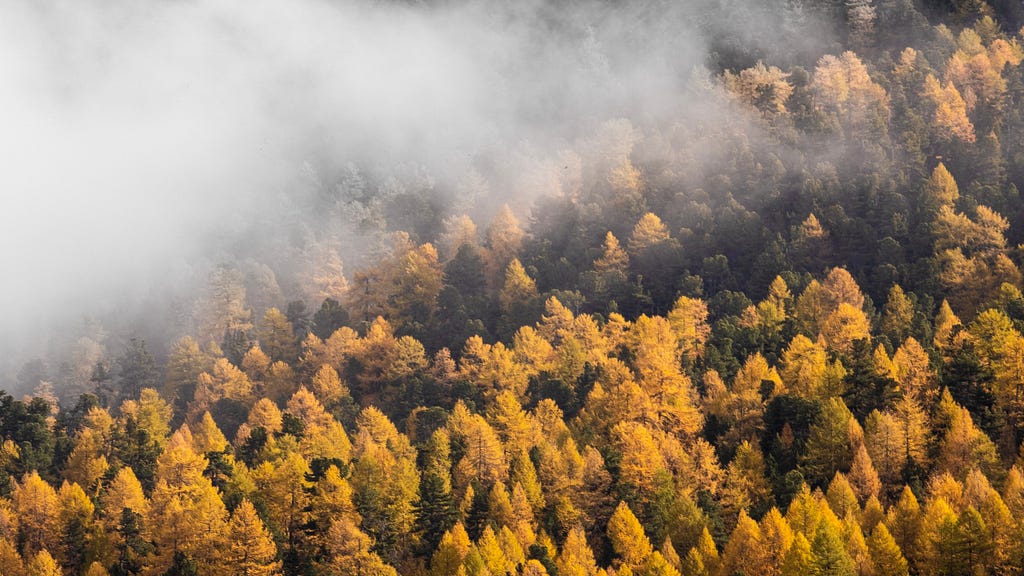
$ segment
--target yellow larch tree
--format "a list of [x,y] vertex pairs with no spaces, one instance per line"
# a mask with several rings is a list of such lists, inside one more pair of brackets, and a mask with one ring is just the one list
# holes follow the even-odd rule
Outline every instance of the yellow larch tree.
[[681,296],[676,301],[667,318],[675,336],[684,361],[692,362],[703,356],[704,347],[711,332],[711,328],[707,321],[708,313],[707,305],[700,299]]
[[828,362],[827,353],[824,347],[801,334],[797,334],[783,353],[780,374],[783,382],[790,393],[811,400],[820,398],[820,392],[824,385]]
[[840,302],[838,306],[825,320],[821,328],[821,333],[831,349],[841,354],[849,354],[852,350],[853,342],[857,340],[870,340],[870,323],[862,310],[845,302]]
[[737,573],[750,574],[760,574],[761,564],[766,555],[761,533],[757,523],[750,518],[745,511],[741,511],[737,520],[736,524],[722,553],[720,571],[724,574],[733,574]]
[[519,253],[525,234],[512,210],[506,204],[501,207],[490,223],[486,234],[487,238],[487,269],[492,286],[499,286],[502,274]]
[[943,85],[930,73],[925,79],[922,94],[923,99],[931,109],[930,118],[935,128],[935,134],[938,139],[948,141],[955,139],[962,142],[973,143],[976,139],[974,127],[967,115],[967,107],[965,101],[960,92],[952,82],[948,81]]
[[879,523],[873,530],[867,542],[869,548],[874,576],[908,576],[908,562],[884,523]]
[[625,502],[620,502],[608,522],[607,533],[614,551],[621,561],[623,566],[633,570],[641,571],[654,550],[639,521]]
[[57,562],[45,548],[36,553],[25,567],[25,576],[63,576],[63,572]]
[[20,537],[23,542],[23,552],[27,555],[46,549],[56,550],[59,544],[59,530],[58,515],[60,506],[56,491],[34,471],[25,475],[20,483],[16,483],[12,496],[13,509],[18,517]]
[[794,534],[788,522],[776,507],[772,507],[764,516],[759,523],[759,528],[761,536],[761,549],[763,553],[760,559],[761,569],[760,573],[766,576],[779,576],[782,572],[785,559],[794,541]]
[[931,405],[937,397],[939,392],[935,382],[935,376],[931,369],[929,357],[918,341],[912,337],[908,337],[894,354],[892,360],[895,370],[895,380],[899,383],[902,393],[911,395],[921,405]]
[[355,463],[351,475],[352,486],[357,493],[375,495],[372,499],[364,499],[360,511],[363,517],[362,527],[374,538],[382,550],[386,550],[385,560],[397,557],[403,549],[414,544],[414,540],[405,536],[411,533],[415,517],[413,505],[417,498],[419,487],[419,474],[416,468],[416,450],[405,435],[398,432],[393,423],[381,412],[375,408],[367,407],[357,417],[357,430],[352,452]]
[[232,574],[240,576],[272,576],[280,574],[280,562],[276,561],[277,549],[269,533],[264,526],[251,502],[244,499],[231,515],[228,545],[224,558],[225,567]]
[[152,569],[165,571],[169,568],[176,553],[181,553],[193,560],[201,570],[213,570],[218,565],[227,530],[227,511],[217,490],[203,473],[208,465],[207,460],[194,452],[188,439],[180,431],[172,435],[157,461],[156,482],[146,519],[146,528],[156,547],[156,554],[152,562]]

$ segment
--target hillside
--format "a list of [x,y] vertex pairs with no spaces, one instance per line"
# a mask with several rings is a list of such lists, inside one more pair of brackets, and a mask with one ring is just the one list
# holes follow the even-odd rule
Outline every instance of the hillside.
[[[347,157],[308,161],[306,177],[266,203],[240,209],[203,256],[166,267],[181,278],[75,308],[53,297],[45,324],[10,322],[22,344],[5,353],[0,408],[0,575],[267,575],[554,576],[1009,575],[1024,572],[1024,206],[1024,33],[1021,7],[1015,2],[878,0],[779,2],[697,2],[681,7],[584,2],[560,15],[546,1],[493,18],[575,47],[559,53],[588,71],[566,81],[565,102],[580,101],[579,116],[541,132],[556,104],[516,110],[538,122],[507,133],[503,127],[467,161],[438,152],[439,163]],[[658,46],[680,10],[707,42],[685,69],[664,65]],[[622,93],[585,98],[591,73],[612,76]],[[427,4],[382,11],[402,23],[423,11],[470,8]],[[514,91],[527,73],[501,57],[496,66]],[[629,80],[665,92],[633,93]]]

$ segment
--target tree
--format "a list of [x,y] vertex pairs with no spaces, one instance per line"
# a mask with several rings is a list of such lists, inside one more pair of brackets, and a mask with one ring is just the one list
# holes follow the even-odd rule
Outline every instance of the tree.
[[835,311],[828,316],[821,328],[822,335],[831,349],[841,354],[849,354],[852,350],[855,340],[870,340],[870,323],[862,310],[842,301]]
[[953,548],[959,573],[969,574],[984,573],[991,573],[991,560],[994,547],[990,532],[979,513],[973,506],[970,506],[962,512],[957,520]]
[[583,530],[578,527],[574,527],[569,531],[557,560],[558,574],[562,576],[596,576],[598,571],[593,552],[588,544]]
[[668,321],[677,339],[684,361],[692,362],[703,356],[704,346],[711,332],[711,328],[707,322],[708,311],[705,303],[701,300],[681,296],[675,303],[668,315]]
[[385,563],[379,555],[371,551],[371,538],[360,530],[350,518],[342,518],[332,523],[329,535],[327,573],[348,576],[359,576],[363,574],[377,576],[397,576],[395,569]]
[[538,313],[539,299],[535,282],[527,273],[518,259],[514,257],[505,269],[504,283],[499,294],[499,298],[502,314],[502,320],[505,324],[504,333],[511,335],[518,326],[530,323],[535,319]]
[[516,258],[522,246],[523,238],[525,234],[521,228],[517,219],[507,204],[501,207],[490,223],[487,232],[488,256],[488,270],[492,286],[499,286],[503,271],[505,273],[507,285],[507,268]]
[[[215,570],[220,563],[220,555],[228,529],[226,508],[217,490],[203,473],[209,461],[194,452],[184,434],[180,431],[173,434],[157,461],[156,483],[148,510],[146,526],[157,548],[157,555],[152,564],[162,570],[184,570],[190,562],[202,571]],[[181,526],[188,526],[189,530],[182,530]]]
[[126,576],[140,574],[143,569],[144,559],[155,549],[143,535],[142,515],[125,506],[121,512],[119,521],[113,531],[115,535],[114,544],[116,559],[111,569],[111,576]]
[[276,308],[271,308],[266,311],[258,328],[257,335],[262,350],[274,361],[294,362],[298,357],[299,352],[293,326],[285,315]]
[[95,524],[93,516],[95,507],[78,484],[69,483],[65,481],[58,492],[60,507],[58,515],[58,528],[60,535],[60,545],[55,551],[60,562],[63,566],[82,567],[87,566],[87,556],[91,538],[100,527]]
[[197,341],[187,335],[175,344],[167,361],[165,382],[162,391],[162,396],[166,399],[180,411],[184,410],[187,405],[194,397],[196,385],[199,375],[212,369],[213,359],[201,350]]
[[121,398],[136,398],[144,388],[156,388],[158,373],[154,360],[147,349],[145,341],[137,338],[131,338],[124,351],[117,361],[118,377]]
[[944,299],[935,317],[935,324],[933,332],[933,343],[940,351],[945,351],[953,344],[952,340],[955,328],[961,325],[961,321],[953,312],[947,300]]
[[931,574],[958,574],[965,573],[955,551],[955,541],[957,534],[957,515],[945,498],[935,497],[928,503],[921,521],[920,546],[919,559],[916,564],[919,571]]
[[822,388],[824,387],[827,368],[827,354],[824,347],[801,334],[796,334],[783,354],[780,375],[789,393],[811,400],[823,399]]
[[242,576],[270,576],[280,573],[280,562],[275,561],[277,550],[269,533],[264,526],[251,502],[244,499],[232,514],[230,522],[229,546],[224,559],[226,564],[231,567],[232,573]]
[[401,434],[382,412],[372,407],[367,407],[357,417],[357,431],[353,445],[353,458],[355,462],[351,476],[351,481],[356,494],[355,502],[363,519],[362,526],[376,542],[385,559],[397,558],[405,548],[415,543],[403,535],[411,534],[415,519],[414,507],[419,487],[419,475],[416,469],[416,450],[405,435]]
[[832,114],[841,124],[847,140],[851,141],[864,140],[885,135],[884,124],[880,125],[879,119],[887,119],[889,114],[888,96],[881,86],[872,81],[864,64],[853,52],[848,51],[839,56],[827,55],[820,58],[815,67],[812,86],[816,102],[828,113]]
[[872,43],[877,15],[872,0],[845,0],[846,19],[849,27],[849,39],[854,46],[861,47],[867,47]]
[[452,528],[444,533],[431,559],[430,565],[432,576],[445,576],[457,573],[463,562],[469,554],[472,544],[462,522],[457,522]]
[[63,573],[55,559],[51,556],[47,550],[43,549],[33,556],[26,566],[26,576],[62,576]]
[[639,521],[625,502],[620,502],[608,523],[607,531],[608,537],[616,554],[621,560],[623,565],[631,569],[642,570],[652,553],[653,549]]
[[840,398],[831,398],[824,403],[816,422],[812,425],[801,462],[806,477],[822,484],[829,479],[838,471],[848,471],[853,458],[853,444],[850,437],[851,421],[855,422],[852,415]]
[[348,284],[344,275],[343,262],[332,242],[321,242],[312,244],[307,251],[307,256],[305,264],[306,269],[302,274],[305,295],[314,301],[323,301],[331,298],[336,302],[345,296],[348,289]]
[[338,299],[328,297],[324,299],[319,309],[314,314],[312,320],[311,330],[313,334],[322,339],[327,339],[332,335],[340,328],[349,322],[349,315],[347,310],[343,307]]
[[197,323],[202,326],[200,333],[203,341],[219,341],[229,332],[243,333],[252,328],[251,319],[251,311],[246,306],[246,290],[242,273],[235,269],[221,266],[211,272],[205,296],[198,303],[196,313]]
[[156,390],[151,388],[141,390],[137,400],[126,400],[121,407],[122,414],[131,416],[142,430],[146,432],[151,440],[159,447],[163,446],[170,432],[170,421],[172,414],[172,407],[162,399]]
[[793,92],[793,87],[787,80],[790,75],[774,66],[767,66],[760,61],[754,66],[743,70],[736,74],[726,71],[724,77],[724,82],[727,88],[739,99],[744,103],[756,109],[766,116],[782,114],[786,112],[785,103]]
[[759,523],[762,543],[763,555],[760,561],[762,565],[762,573],[768,576],[776,576],[782,573],[786,557],[794,541],[794,534],[788,522],[776,507],[772,507]]
[[840,532],[834,521],[825,521],[820,523],[811,547],[813,558],[811,569],[808,574],[815,576],[852,576],[856,574],[853,563],[841,538]]
[[220,398],[227,398],[245,401],[250,400],[253,390],[253,385],[246,374],[230,363],[227,359],[221,358],[214,363],[212,372],[204,372],[199,377],[195,397],[196,402],[192,406],[191,411],[204,410],[212,407]]
[[858,448],[854,456],[848,477],[849,482],[859,501],[863,503],[873,496],[877,497],[881,488],[880,478],[874,467],[866,446],[862,444]]
[[26,554],[46,549],[57,550],[59,543],[59,534],[57,518],[59,504],[56,492],[36,471],[25,475],[21,482],[17,484],[12,495],[13,508],[19,519],[20,537],[24,543],[23,548]]
[[904,465],[912,462],[921,465],[925,464],[927,455],[925,451],[928,428],[927,417],[920,405],[912,396],[905,394],[897,402],[893,409],[892,414],[894,420],[897,425],[897,440],[902,461]]
[[[927,103],[936,138],[941,141],[952,141],[954,138],[960,142],[973,143],[976,139],[974,127],[967,115],[967,107],[961,94],[950,80],[943,86],[933,75],[929,74],[925,79],[922,94],[923,100]],[[924,209],[929,210],[935,205],[930,198]]]
[[954,411],[953,418],[943,440],[939,458],[936,464],[938,470],[947,471],[959,477],[965,476],[968,471],[975,468],[980,468],[991,474],[997,473],[998,467],[998,459],[995,446],[985,433],[975,426],[969,412],[965,408],[957,406]]
[[892,342],[900,342],[905,340],[909,335],[914,317],[914,303],[905,293],[899,284],[894,284],[889,290],[881,322],[881,331],[887,335]]
[[796,533],[793,543],[789,550],[787,551],[780,574],[783,576],[800,576],[811,574],[815,567],[815,558],[811,550],[811,545],[802,533]]
[[895,370],[895,379],[900,385],[901,390],[904,394],[909,395],[917,402],[922,405],[928,406],[935,402],[939,392],[935,384],[935,376],[931,370],[929,357],[920,344],[913,337],[908,337],[896,352],[892,360]]
[[908,576],[908,564],[896,542],[886,527],[884,523],[879,523],[871,533],[868,544],[875,576]]

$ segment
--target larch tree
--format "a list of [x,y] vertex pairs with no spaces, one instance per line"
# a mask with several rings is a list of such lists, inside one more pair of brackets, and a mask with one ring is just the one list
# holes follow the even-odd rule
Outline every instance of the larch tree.
[[620,558],[623,565],[631,569],[642,570],[654,550],[639,521],[625,502],[620,502],[618,506],[608,522],[607,531],[608,536],[616,555]]
[[793,92],[793,87],[788,81],[789,74],[774,66],[767,66],[760,61],[752,67],[742,70],[736,74],[726,71],[723,78],[726,88],[742,102],[747,105],[758,110],[762,115],[771,116],[786,113],[785,103]]
[[499,210],[490,223],[486,234],[488,251],[487,267],[492,286],[501,286],[501,277],[503,273],[507,279],[507,268],[518,255],[525,235],[515,215],[507,205],[503,205]]
[[892,411],[893,420],[897,426],[897,439],[900,451],[901,466],[912,462],[921,465],[926,463],[927,455],[926,451],[927,445],[928,425],[927,416],[917,401],[910,394],[904,394],[896,403]]
[[503,320],[507,325],[505,329],[506,333],[510,335],[521,325],[529,324],[536,319],[540,302],[535,281],[528,274],[518,259],[514,257],[505,268],[504,281],[498,297],[501,308]]
[[780,576],[802,576],[811,574],[815,566],[815,558],[812,552],[810,543],[803,533],[796,533],[793,543],[787,552],[780,572]]
[[908,337],[894,354],[892,360],[895,370],[895,380],[899,383],[901,392],[911,395],[920,405],[929,406],[936,400],[939,392],[935,380],[935,376],[930,367],[930,360],[924,349],[916,339]]
[[414,544],[413,540],[401,536],[411,533],[415,520],[414,506],[419,486],[419,475],[416,468],[416,450],[405,435],[398,432],[393,423],[377,409],[370,407],[364,409],[357,418],[358,429],[353,446],[353,458],[356,462],[351,473],[351,481],[357,495],[356,504],[363,517],[363,527],[387,553],[384,560],[396,559],[403,549]]
[[12,497],[12,503],[19,520],[20,538],[24,543],[22,548],[26,555],[45,549],[56,550],[59,544],[59,534],[57,517],[59,510],[59,501],[55,490],[34,471],[25,475],[20,483],[16,484]]
[[196,318],[201,327],[200,332],[203,341],[220,342],[228,332],[244,332],[252,328],[251,318],[252,312],[246,306],[246,290],[242,273],[236,269],[224,267],[218,267],[210,273],[206,294],[198,303]]
[[873,496],[877,497],[881,488],[881,483],[879,475],[874,466],[866,446],[861,443],[856,452],[847,478],[854,492],[861,503],[865,502]]
[[595,259],[592,264],[595,286],[594,290],[596,298],[603,301],[617,301],[626,296],[629,266],[629,256],[612,231],[607,231],[600,256]]
[[280,562],[276,561],[277,549],[269,533],[264,526],[251,502],[244,499],[231,515],[229,535],[229,544],[224,557],[225,567],[238,576],[272,576],[280,573]]
[[884,523],[880,523],[874,528],[868,541],[872,564],[875,576],[908,576],[908,563],[897,544]]
[[189,336],[185,336],[174,345],[166,363],[164,384],[161,390],[161,395],[178,408],[184,408],[193,397],[198,376],[202,373],[212,370],[213,358],[202,350],[197,341]]
[[214,570],[219,564],[219,557],[227,531],[227,511],[217,490],[203,473],[209,461],[194,452],[188,441],[180,431],[171,436],[157,462],[156,481],[146,518],[146,527],[157,549],[152,565],[158,570],[166,570],[176,562],[175,557],[181,556],[195,562],[200,569]]
[[824,347],[801,334],[797,334],[783,353],[780,374],[783,382],[790,393],[810,400],[821,399],[821,391],[824,386],[828,364],[827,352]]
[[759,524],[761,536],[763,554],[759,562],[761,566],[761,574],[768,576],[779,576],[782,572],[786,557],[794,541],[794,534],[788,522],[777,508],[773,507],[764,515]]
[[835,521],[824,521],[819,524],[814,540],[811,545],[811,551],[814,557],[808,574],[814,576],[853,576],[857,574],[853,561],[850,556],[843,541],[840,529]]
[[45,548],[33,556],[26,566],[25,571],[25,576],[63,576],[63,572],[57,562]]
[[870,340],[870,323],[862,310],[845,302],[841,302],[833,313],[829,314],[821,328],[821,333],[830,349],[841,354],[850,354],[855,340]]
[[257,330],[257,336],[263,351],[274,361],[283,361],[291,364],[298,358],[299,350],[293,327],[286,316],[276,308],[270,308],[264,314]]
[[943,299],[938,311],[935,316],[933,334],[933,344],[940,350],[944,352],[953,344],[952,340],[955,331],[958,326],[962,326],[961,321],[952,310],[947,300]]
[[711,328],[707,321],[708,313],[707,306],[702,300],[681,296],[675,303],[667,318],[678,343],[684,361],[692,362],[703,356],[705,344],[711,333]]
[[957,407],[951,424],[943,439],[938,461],[936,463],[939,471],[947,471],[959,477],[964,477],[971,469],[980,468],[991,474],[998,473],[998,458],[995,446],[989,437],[975,425],[968,411],[962,407]]
[[720,571],[725,574],[733,574],[737,573],[750,574],[760,573],[766,555],[760,530],[756,522],[749,517],[745,511],[741,511],[737,520],[736,524],[722,553]]

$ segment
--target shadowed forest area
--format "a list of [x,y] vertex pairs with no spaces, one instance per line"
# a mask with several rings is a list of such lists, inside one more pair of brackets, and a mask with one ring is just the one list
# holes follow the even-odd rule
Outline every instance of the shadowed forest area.
[[[1024,201],[1024,9],[1018,1],[825,0],[709,1],[673,3],[535,2],[494,17],[576,47],[571,64],[615,81],[569,81],[565,101],[585,100],[588,88],[616,86],[604,104],[561,119],[574,128],[544,141],[534,132],[503,133],[468,159],[440,154],[452,172],[401,159],[307,160],[302,181],[230,227],[199,265],[178,269],[191,280],[152,290],[129,306],[70,311],[0,383],[0,575],[665,576],[1024,575]],[[683,70],[646,44],[661,40],[681,11],[703,41]],[[628,90],[631,80],[665,88],[631,113],[603,114],[639,102]],[[615,46],[654,56],[635,77]],[[508,105],[543,124],[556,103]]]

